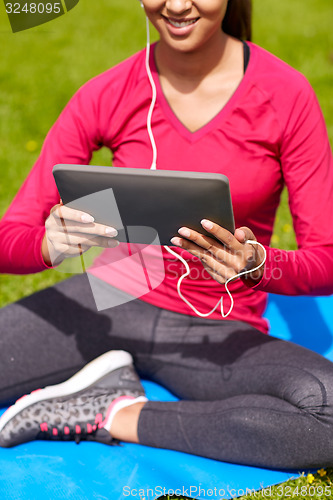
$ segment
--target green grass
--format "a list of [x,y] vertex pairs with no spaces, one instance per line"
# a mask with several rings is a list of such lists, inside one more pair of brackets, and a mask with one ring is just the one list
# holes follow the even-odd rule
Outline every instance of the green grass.
[[[293,479],[275,487],[268,487],[256,492],[254,491],[248,491],[248,494],[244,495],[239,491],[242,496],[236,497],[240,500],[278,500],[291,498],[300,498],[303,500],[327,500],[333,498],[333,484],[332,480],[333,476],[333,469],[321,469],[315,473],[307,474],[302,473],[298,478]],[[165,496],[164,500],[171,500],[175,499],[180,500],[187,500],[187,497]],[[233,490],[230,495],[234,495]],[[212,499],[217,500],[216,496]]]
[[[145,43],[145,24],[142,10],[136,0],[100,0],[96,2],[81,0],[75,9],[50,23],[28,31],[12,34],[5,14],[4,5],[0,2],[0,42],[2,49],[0,76],[0,216],[4,213],[37,158],[45,136],[66,103],[81,84],[142,48]],[[254,0],[254,41],[283,59],[306,75],[315,89],[325,117],[331,141],[333,141],[333,102],[331,95],[333,84],[333,31],[331,27],[333,16],[333,0],[260,0]],[[48,271],[34,275],[22,276],[0,275],[0,307],[65,278],[65,274],[55,271]],[[280,248],[291,249],[296,247],[286,196],[284,192],[275,227],[273,243]],[[110,152],[103,149],[94,156],[93,163],[108,165],[111,161]],[[333,474],[331,469],[323,479],[316,475],[313,485],[330,484]],[[298,483],[309,485],[307,478],[299,478]],[[328,498],[317,494],[300,498]],[[270,498],[281,498],[276,488]],[[248,496],[242,498],[264,498],[260,493],[256,496]]]
[[[145,45],[145,25],[143,13],[138,2],[132,1],[132,5],[120,0],[92,2],[81,0],[77,7],[64,16],[37,28],[12,35],[5,13],[4,5],[0,2],[0,44],[3,48],[0,75],[0,216],[4,213],[37,158],[45,136],[67,102],[77,89],[89,79],[102,72],[134,53]],[[63,279],[67,276],[57,271],[46,271],[37,275],[19,276],[0,275],[0,307]],[[103,149],[92,159],[95,164],[110,165],[111,158],[110,152]]]

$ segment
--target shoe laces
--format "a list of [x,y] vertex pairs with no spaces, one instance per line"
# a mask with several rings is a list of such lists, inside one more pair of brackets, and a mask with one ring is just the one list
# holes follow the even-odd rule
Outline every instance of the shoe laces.
[[96,423],[92,424],[90,423],[70,425],[68,423],[61,428],[53,425],[51,426],[44,422],[40,424],[40,431],[38,435],[38,439],[55,440],[74,440],[78,445],[82,440],[86,440],[90,437],[95,437],[99,427]]

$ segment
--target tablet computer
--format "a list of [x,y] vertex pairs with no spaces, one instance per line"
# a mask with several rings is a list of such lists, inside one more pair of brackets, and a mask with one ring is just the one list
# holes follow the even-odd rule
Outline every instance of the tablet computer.
[[94,217],[96,221],[116,228],[119,232],[117,239],[124,242],[129,241],[126,228],[131,227],[131,243],[153,244],[152,231],[157,231],[159,245],[169,245],[172,237],[177,235],[178,228],[185,226],[208,235],[199,223],[203,219],[209,219],[234,233],[235,227],[228,178],[222,174],[165,170],[150,170],[142,169],[60,164],[53,167],[53,173],[60,196],[65,205],[88,213]]

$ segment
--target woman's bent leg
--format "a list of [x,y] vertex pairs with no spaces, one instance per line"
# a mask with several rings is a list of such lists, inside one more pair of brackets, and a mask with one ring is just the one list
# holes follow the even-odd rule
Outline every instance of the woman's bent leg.
[[[133,301],[101,312],[97,311],[87,276],[79,275],[59,283],[54,286],[36,293],[0,310],[0,402],[2,406],[35,389],[64,381],[71,376],[92,359],[111,349],[122,349],[130,351],[135,357],[136,353],[144,353],[150,350],[152,330],[159,309],[139,301]],[[101,286],[107,286],[103,282]]]
[[333,363],[317,354],[297,345],[263,335],[252,328],[240,323],[227,321],[222,324],[194,319],[182,320],[174,334],[159,344],[159,336],[170,322],[170,313],[164,313],[168,318],[156,327],[153,365],[155,369],[154,379],[165,385],[185,400],[178,402],[148,402],[141,411],[138,427],[139,442],[143,444],[156,447],[169,448],[224,461],[274,468],[297,468],[333,466]]
[[267,336],[240,322],[203,320],[159,309],[139,301],[133,301],[100,313],[96,312],[92,296],[88,294],[89,286],[80,275],[2,310],[0,316],[1,341],[0,350],[1,363],[0,398],[4,401],[43,385],[60,382],[79,369],[83,364],[109,349],[124,349],[134,354],[135,363],[140,373],[164,385],[184,400],[176,403],[148,402],[141,411],[138,424],[139,439],[142,444],[179,450],[220,460],[274,468],[301,468],[333,465],[332,433],[333,429],[333,363],[302,347]]

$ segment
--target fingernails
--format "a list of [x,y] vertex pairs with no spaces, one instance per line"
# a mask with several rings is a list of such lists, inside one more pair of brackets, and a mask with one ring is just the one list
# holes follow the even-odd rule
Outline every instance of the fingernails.
[[246,239],[246,235],[244,231],[240,229],[239,230],[239,234],[242,239],[243,239],[244,243],[247,241],[245,241]]
[[187,238],[190,237],[191,234],[189,229],[185,228],[180,228],[178,231],[178,233],[182,236]]
[[105,234],[106,234],[110,236],[114,236],[118,235],[118,231],[116,229],[109,227],[108,226],[105,230]]
[[206,229],[211,230],[213,227],[213,223],[211,221],[204,219],[201,222],[202,226]]
[[113,248],[118,246],[119,245],[119,241],[117,240],[109,240],[108,242],[108,246],[110,247],[114,247]]
[[170,242],[176,246],[182,246],[182,241],[181,239],[177,237],[173,237],[170,241],[172,241]]
[[90,215],[88,214],[84,214],[81,216],[81,220],[84,222],[90,222],[88,223],[94,222],[94,218]]

